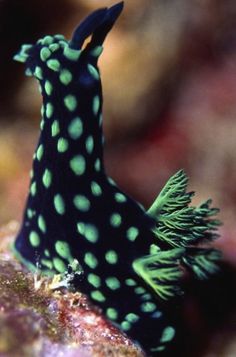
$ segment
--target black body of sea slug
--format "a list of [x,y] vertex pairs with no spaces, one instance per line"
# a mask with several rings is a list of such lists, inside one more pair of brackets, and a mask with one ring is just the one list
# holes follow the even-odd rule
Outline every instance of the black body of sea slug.
[[[193,193],[186,193],[187,178],[183,170],[176,173],[167,183],[147,213],[137,202],[121,191],[105,172],[103,161],[102,102],[102,91],[99,70],[97,64],[105,38],[122,10],[124,3],[119,3],[110,8],[99,9],[87,17],[76,29],[71,41],[66,41],[63,35],[47,36],[32,45],[23,45],[21,51],[15,56],[16,60],[26,63],[26,74],[34,76],[39,82],[43,99],[41,129],[39,140],[34,156],[30,187],[22,225],[14,246],[15,253],[25,265],[34,270],[38,267],[45,274],[62,274],[70,270],[79,276],[78,288],[102,308],[105,315],[131,337],[136,340],[151,354],[162,351],[175,335],[175,326],[170,324],[160,309],[159,299],[165,300],[178,293],[178,286],[182,273],[181,265],[187,267],[199,277],[204,278],[218,269],[216,263],[219,258],[219,252],[213,249],[195,247],[202,241],[210,241],[217,236],[214,232],[220,221],[211,218],[218,210],[210,207],[210,200],[197,207],[189,206]],[[91,41],[82,49],[83,42],[91,35]]]

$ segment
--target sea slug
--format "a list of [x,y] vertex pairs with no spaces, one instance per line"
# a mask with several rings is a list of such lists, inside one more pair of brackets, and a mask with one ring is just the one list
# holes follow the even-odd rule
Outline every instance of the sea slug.
[[[147,211],[137,202],[121,191],[106,173],[103,162],[102,93],[100,74],[97,63],[103,49],[103,42],[123,9],[123,1],[109,8],[99,9],[88,16],[76,29],[71,40],[67,41],[62,35],[46,36],[33,45],[24,45],[14,59],[26,63],[26,75],[34,76],[39,82],[43,100],[40,137],[34,155],[29,192],[21,228],[14,245],[14,250],[21,261],[33,271],[38,266],[43,274],[62,274],[69,270],[78,276],[78,289],[89,296],[94,303],[98,304],[109,319],[140,344],[150,355],[163,350],[173,338],[175,334],[175,326],[168,321],[160,308],[159,299],[165,300],[178,293],[183,267],[187,268],[199,277],[204,278],[217,270],[217,262],[220,255],[218,251],[210,248],[198,248],[199,242],[208,242],[217,237],[216,231],[219,221],[212,218],[219,210],[210,207],[210,199],[198,207],[190,206],[193,192],[186,192],[188,178],[182,169],[171,177],[151,207]],[[90,42],[83,46],[84,42],[91,35]]]

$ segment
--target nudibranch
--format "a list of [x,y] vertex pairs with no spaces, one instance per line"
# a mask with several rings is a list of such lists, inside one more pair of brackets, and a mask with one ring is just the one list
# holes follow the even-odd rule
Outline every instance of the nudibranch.
[[[71,40],[67,41],[62,35],[46,36],[33,45],[24,45],[14,59],[26,63],[26,75],[33,75],[39,82],[43,100],[40,138],[34,154],[29,192],[21,228],[14,245],[14,250],[19,259],[32,270],[39,269],[45,274],[66,274],[69,270],[78,276],[77,286],[80,291],[86,294],[93,302],[101,307],[106,317],[118,326],[152,355],[165,349],[175,334],[175,326],[170,324],[160,309],[159,299],[166,300],[177,293],[184,266],[201,279],[216,271],[220,253],[212,248],[199,247],[199,243],[209,242],[218,236],[216,232],[219,220],[212,218],[219,210],[210,207],[210,199],[197,207],[189,206],[194,192],[186,192],[188,178],[182,169],[170,178],[153,204],[147,211],[137,202],[122,191],[106,173],[103,162],[102,93],[100,74],[97,63],[103,49],[103,42],[123,9],[123,1],[109,8],[102,8],[89,15],[76,29]],[[84,46],[84,42],[89,36],[90,40]]]

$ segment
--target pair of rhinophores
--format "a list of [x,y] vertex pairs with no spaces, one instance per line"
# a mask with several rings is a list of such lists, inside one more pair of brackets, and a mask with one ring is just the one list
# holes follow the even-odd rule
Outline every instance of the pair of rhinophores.
[[[93,302],[101,307],[105,315],[145,349],[151,356],[162,351],[175,335],[175,327],[160,310],[160,299],[165,300],[179,293],[183,266],[200,278],[205,278],[216,271],[220,253],[213,249],[199,247],[199,243],[209,242],[217,236],[216,231],[219,221],[212,218],[219,210],[210,207],[210,199],[198,207],[190,206],[193,192],[186,192],[187,178],[184,172],[180,171],[171,177],[153,204],[147,211],[137,202],[121,191],[105,172],[103,160],[102,103],[102,91],[99,71],[97,63],[103,49],[103,42],[122,10],[124,3],[119,3],[109,8],[99,9],[91,14],[78,26],[69,42],[62,35],[46,36],[33,45],[23,45],[21,51],[15,56],[16,60],[26,63],[26,74],[34,76],[39,81],[43,99],[41,129],[39,140],[34,156],[30,187],[22,225],[15,242],[14,249],[21,261],[33,271],[38,265],[43,274],[52,274],[74,272],[78,289],[89,296]],[[91,41],[82,49],[83,43],[91,35]]]

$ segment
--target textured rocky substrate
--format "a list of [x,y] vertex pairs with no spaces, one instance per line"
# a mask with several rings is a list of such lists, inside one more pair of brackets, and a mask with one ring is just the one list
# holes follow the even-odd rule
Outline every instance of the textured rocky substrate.
[[0,229],[0,356],[46,357],[63,356],[63,357],[120,356],[140,357],[145,355],[132,342],[102,316],[100,310],[90,304],[87,298],[79,292],[75,292],[57,288],[57,280],[47,278],[28,272],[12,255],[10,248],[19,225],[14,221],[6,226]]

